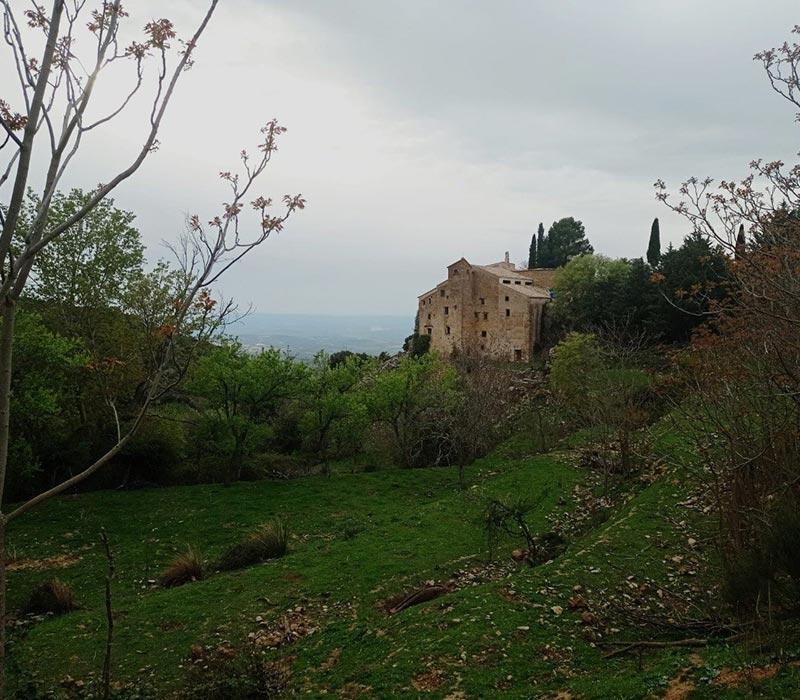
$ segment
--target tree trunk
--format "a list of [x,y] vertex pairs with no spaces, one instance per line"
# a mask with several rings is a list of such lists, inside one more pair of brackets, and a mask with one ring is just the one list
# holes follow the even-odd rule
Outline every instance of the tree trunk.
[[232,453],[225,485],[231,485],[233,482],[241,480],[241,476],[243,465],[243,460],[244,444],[247,438],[246,434],[244,435],[238,434],[234,436],[234,447]]
[[5,690],[6,672],[6,567],[7,563],[6,558],[6,519],[4,514],[0,514],[0,700],[3,700],[6,696]]
[[10,411],[11,383],[13,360],[13,346],[14,328],[16,316],[16,303],[6,296],[2,310],[2,324],[0,328],[0,513],[2,508],[6,478],[10,433]]
[[630,442],[628,433],[625,429],[620,432],[619,439],[622,471],[624,476],[627,476],[630,472]]
[[4,487],[6,478],[10,433],[10,409],[13,339],[16,308],[14,301],[7,298],[2,313],[2,325],[0,329],[0,700],[5,699],[6,656],[6,516],[3,510]]
[[106,644],[102,675],[103,695],[104,700],[108,700],[111,696],[111,667],[114,631],[114,620],[113,616],[111,584],[115,576],[115,566],[114,559],[106,532],[103,530],[101,533],[101,540],[107,561],[107,572],[105,582],[105,603],[107,630]]

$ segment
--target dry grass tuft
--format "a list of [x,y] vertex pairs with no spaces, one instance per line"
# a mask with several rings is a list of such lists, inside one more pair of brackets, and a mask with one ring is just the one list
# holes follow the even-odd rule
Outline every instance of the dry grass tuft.
[[288,530],[284,522],[278,519],[266,523],[226,550],[219,559],[216,567],[220,570],[235,570],[283,556],[287,552],[288,542]]
[[79,607],[74,592],[70,586],[56,579],[51,579],[34,588],[22,611],[27,614],[44,614],[51,613],[55,615],[61,615],[75,610]]
[[189,546],[186,551],[177,555],[172,561],[168,567],[161,575],[159,579],[159,584],[163,587],[168,588],[180,586],[190,582],[202,580],[204,577],[204,568],[202,560],[196,552]]

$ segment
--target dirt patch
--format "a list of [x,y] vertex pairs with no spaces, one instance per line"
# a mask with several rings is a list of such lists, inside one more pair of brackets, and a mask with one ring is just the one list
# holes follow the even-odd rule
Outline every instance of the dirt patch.
[[256,632],[251,632],[248,636],[256,645],[272,648],[279,648],[292,643],[298,639],[305,637],[315,632],[317,628],[313,622],[304,612],[303,608],[298,608],[281,616],[271,623],[265,623],[264,628]]
[[664,696],[664,700],[687,700],[692,692],[695,688],[695,683],[688,677],[695,667],[688,667],[681,670],[676,677],[671,680],[668,684]]
[[75,564],[82,560],[82,556],[74,553],[66,553],[62,554],[38,559],[26,558],[17,559],[10,561],[7,565],[7,571],[37,571],[66,568]]
[[372,687],[362,684],[354,682],[350,682],[338,690],[338,697],[342,698],[345,700],[354,700],[363,697],[371,697]]
[[471,663],[478,666],[489,667],[496,665],[499,655],[497,648],[493,647],[488,647],[483,649],[472,655],[471,659]]
[[680,670],[677,676],[668,683],[664,697],[664,700],[686,700],[695,688],[694,682],[688,676],[696,669],[702,667],[704,662],[702,656],[696,652],[689,655],[689,661],[691,665]]
[[417,675],[412,679],[412,684],[415,689],[420,692],[434,692],[440,688],[444,680],[443,672],[437,669],[434,669]]
[[342,648],[335,648],[330,654],[326,661],[320,665],[319,670],[324,673],[330,670],[338,663],[342,653]]
[[743,685],[756,684],[762,682],[771,678],[778,674],[782,667],[780,664],[774,664],[763,667],[749,668],[735,670],[728,668],[722,669],[718,675],[714,678],[713,683],[718,686],[728,688],[735,688]]
[[167,632],[171,631],[182,630],[186,627],[185,623],[179,621],[171,620],[167,620],[160,623],[159,627],[161,631]]

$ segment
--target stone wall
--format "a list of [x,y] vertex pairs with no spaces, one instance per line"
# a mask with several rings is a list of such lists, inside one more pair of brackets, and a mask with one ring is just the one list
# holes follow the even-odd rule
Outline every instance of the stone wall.
[[[523,275],[532,279],[538,287],[545,271],[516,271],[512,264],[497,264],[492,267],[504,273],[499,275],[461,259],[448,267],[448,279],[419,298],[419,332],[431,336],[431,349],[448,358],[455,352],[471,354],[483,354],[499,359],[513,361],[529,361],[540,335],[542,312],[546,299],[532,298],[526,291]],[[506,266],[509,274],[508,284],[503,283]]]

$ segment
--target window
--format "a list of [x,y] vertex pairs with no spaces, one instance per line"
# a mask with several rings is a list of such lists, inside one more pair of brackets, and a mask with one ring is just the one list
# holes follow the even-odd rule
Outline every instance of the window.
[[480,348],[482,351],[485,350],[485,345],[481,344],[480,347]]
[[432,329],[433,328],[429,327],[427,329],[427,333],[430,337],[432,334]]
[[443,297],[445,296],[445,289],[441,289],[440,292],[440,296]]
[[489,315],[488,312],[484,312],[483,315],[484,320],[488,320]]
[[453,270],[453,274],[455,275],[459,273],[459,271],[457,268]]
[[444,308],[444,314],[447,315],[449,314],[449,308],[450,307],[446,306]]
[[446,326],[445,330],[445,334],[450,336],[451,330],[449,326]]
[[431,320],[432,315],[433,314],[429,313],[427,315],[428,320]]
[[525,281],[525,286],[532,286],[533,283],[529,281],[527,281],[526,283]]
[[481,305],[485,305],[485,298],[480,298],[480,303]]
[[474,312],[474,318],[477,320],[479,317],[479,312],[475,311],[477,312]]
[[481,333],[481,337],[487,337],[487,332],[486,330],[482,330]]
[[502,283],[505,284],[509,284],[512,282],[509,280],[503,280]]
[[518,361],[522,361],[522,350],[520,349],[515,349],[514,352],[514,360],[520,362]]
[[511,313],[511,310],[507,308],[505,311],[505,313],[506,317],[510,317]]
[[509,296],[505,296],[505,301],[508,302],[509,300]]
[[516,285],[521,285],[521,281],[517,280],[513,283]]

